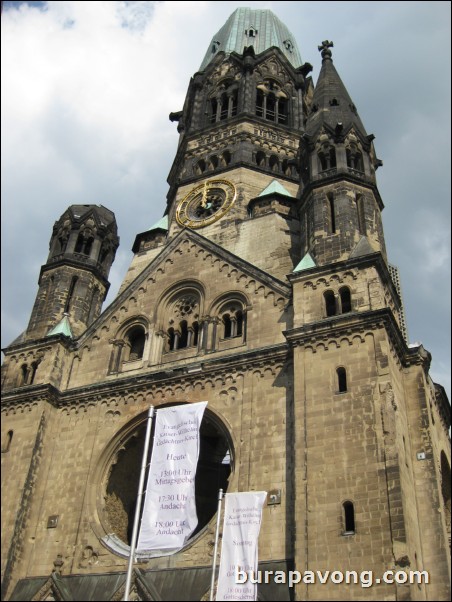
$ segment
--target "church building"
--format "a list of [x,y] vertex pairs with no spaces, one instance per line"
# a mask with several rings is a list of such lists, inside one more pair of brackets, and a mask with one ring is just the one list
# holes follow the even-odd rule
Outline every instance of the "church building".
[[[132,600],[209,600],[218,492],[267,491],[259,543],[259,569],[274,571],[373,571],[373,586],[341,582],[264,583],[258,586],[258,600],[450,600],[450,405],[443,387],[429,377],[431,354],[421,345],[408,345],[398,271],[388,261],[382,222],[383,201],[377,188],[376,171],[382,165],[355,105],[333,64],[333,42],[321,42],[322,67],[314,86],[310,63],[303,63],[292,33],[271,11],[238,8],[213,37],[198,71],[191,79],[183,107],[169,116],[176,123],[180,142],[168,177],[169,189],[161,220],[136,236],[131,264],[115,300],[102,309],[119,240],[114,213],[102,205],[71,205],[52,226],[49,256],[40,271],[38,292],[27,329],[5,349],[2,382],[2,600],[123,600],[148,408],[206,401],[196,482],[197,528],[181,551],[168,555],[139,553],[132,580]],[[410,583],[411,571],[427,571],[428,581]],[[399,575],[391,584],[382,580],[386,570]]]

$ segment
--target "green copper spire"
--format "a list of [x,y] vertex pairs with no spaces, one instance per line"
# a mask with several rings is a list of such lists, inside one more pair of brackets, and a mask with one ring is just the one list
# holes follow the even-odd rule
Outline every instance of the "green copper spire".
[[73,338],[73,335],[68,317],[68,314],[64,313],[62,318],[59,323],[52,328],[47,334],[48,337],[60,334],[62,334],[67,337]]
[[235,52],[242,54],[244,47],[253,46],[256,54],[261,53],[267,49],[274,46],[278,47],[295,68],[301,66],[302,62],[299,51],[293,36],[287,27],[269,10],[256,10],[248,8],[238,8],[229,18],[223,27],[214,36],[199,70],[204,70],[217,53],[222,51],[228,54]]

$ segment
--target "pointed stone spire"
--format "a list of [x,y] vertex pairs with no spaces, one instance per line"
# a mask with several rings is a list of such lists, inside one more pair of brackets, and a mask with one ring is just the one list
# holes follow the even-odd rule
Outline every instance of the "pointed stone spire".
[[356,108],[333,64],[331,49],[334,43],[326,40],[318,47],[322,57],[322,66],[312,99],[311,110],[307,120],[306,131],[309,136],[316,136],[324,125],[337,135],[344,134],[352,127],[366,139],[367,135]]

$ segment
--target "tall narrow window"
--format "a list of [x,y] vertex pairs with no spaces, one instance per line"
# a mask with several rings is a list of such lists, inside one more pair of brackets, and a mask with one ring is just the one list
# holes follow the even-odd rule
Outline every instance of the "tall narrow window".
[[364,199],[362,194],[356,194],[356,203],[358,222],[359,233],[365,236],[366,234],[365,216],[364,209]]
[[73,297],[75,288],[78,278],[77,276],[74,276],[71,281],[71,282],[68,293],[64,310],[64,313],[69,313],[70,307],[71,302]]
[[283,98],[280,98],[278,104],[278,123],[286,124],[288,120],[288,103],[287,99]]
[[266,109],[265,118],[271,121],[275,121],[276,115],[277,109],[276,111],[277,103],[276,99],[275,94],[271,93],[267,96]]
[[264,92],[260,89],[257,90],[256,103],[256,115],[260,117],[264,117],[264,111],[265,99]]
[[175,333],[174,328],[169,328],[168,331],[168,347],[169,351],[171,351],[175,350]]
[[195,347],[198,345],[199,335],[199,323],[195,321],[192,325],[190,330],[189,333],[189,346],[191,347]]
[[21,367],[20,379],[20,383],[21,385],[25,385],[27,384],[28,372],[28,366],[25,364],[24,363]]
[[329,166],[330,168],[334,168],[337,166],[336,161],[336,153],[335,148],[330,148],[329,155]]
[[347,391],[347,377],[345,368],[341,367],[339,367],[336,372],[337,372],[337,376],[338,392],[342,393]]
[[217,118],[218,102],[216,98],[212,98],[210,102],[210,121],[211,123],[215,123]]
[[74,248],[75,253],[81,253],[83,252],[84,242],[84,238],[82,234],[79,234],[76,242],[75,249]]
[[355,515],[354,506],[351,501],[345,501],[343,504],[343,512],[344,528],[343,535],[350,535],[355,533]]
[[220,112],[220,120],[225,120],[228,116],[229,101],[226,93],[223,93],[220,98],[221,109]]
[[243,323],[244,319],[243,312],[239,309],[236,313],[236,336],[242,336],[243,332]]
[[3,446],[2,452],[5,453],[9,452],[10,449],[13,436],[13,432],[11,429],[7,434],[4,447]]
[[326,291],[324,294],[325,308],[327,318],[328,317],[335,316],[337,313],[337,309],[335,296],[333,291]]
[[130,345],[129,360],[132,361],[142,359],[144,351],[145,341],[145,333],[142,327],[137,326],[131,329],[127,336]]
[[224,314],[223,316],[224,334],[224,338],[230,338],[232,335],[232,323],[229,314]]
[[29,384],[33,384],[34,382],[35,377],[38,365],[38,363],[37,362],[33,362],[31,365],[30,373]]
[[179,342],[178,349],[182,349],[187,347],[188,343],[188,325],[186,320],[180,322],[180,337]]
[[329,213],[330,233],[335,235],[336,231],[336,227],[335,208],[334,195],[332,194],[327,194],[328,203],[329,209]]
[[351,312],[351,298],[350,289],[347,287],[342,287],[339,291],[340,298],[341,302],[341,313],[347,313]]

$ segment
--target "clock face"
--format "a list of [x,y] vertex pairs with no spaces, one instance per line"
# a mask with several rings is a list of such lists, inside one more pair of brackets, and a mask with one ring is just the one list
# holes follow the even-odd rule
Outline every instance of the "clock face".
[[200,228],[212,224],[223,216],[231,208],[235,201],[236,197],[236,190],[234,185],[228,180],[214,180],[206,181],[202,184],[195,187],[186,195],[177,208],[176,214],[176,218],[179,224],[185,227],[196,228]]

